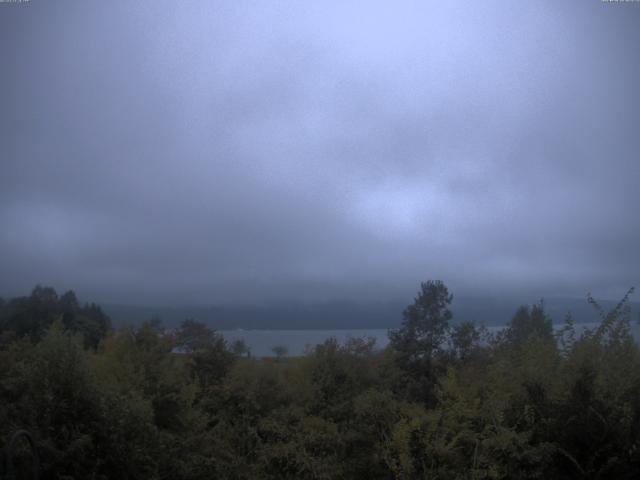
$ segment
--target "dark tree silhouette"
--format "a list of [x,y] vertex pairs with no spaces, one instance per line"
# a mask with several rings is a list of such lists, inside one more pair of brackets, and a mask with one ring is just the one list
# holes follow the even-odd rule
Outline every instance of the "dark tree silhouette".
[[421,401],[429,403],[433,400],[433,389],[435,382],[436,367],[434,363],[435,356],[441,352],[447,335],[452,314],[449,307],[453,298],[444,283],[438,280],[434,281],[421,282],[421,288],[413,303],[406,308],[403,313],[403,322],[401,328],[389,331],[390,345],[394,352],[397,365],[407,376],[402,383],[409,391],[409,396]]

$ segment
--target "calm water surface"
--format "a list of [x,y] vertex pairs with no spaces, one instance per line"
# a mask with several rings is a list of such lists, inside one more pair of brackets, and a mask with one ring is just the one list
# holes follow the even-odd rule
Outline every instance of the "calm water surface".
[[[282,346],[286,347],[290,356],[296,356],[304,354],[307,348],[311,347],[323,342],[333,336],[341,343],[352,337],[358,338],[369,337],[376,338],[376,348],[384,348],[388,343],[388,329],[355,329],[353,330],[224,330],[220,332],[229,343],[240,339],[244,340],[249,347],[252,355],[260,357],[273,356],[272,348],[276,346]],[[575,324],[577,335],[586,327],[594,327],[595,323]],[[640,340],[640,326],[634,322],[632,328],[636,340]],[[489,332],[496,332],[505,327],[500,326],[488,327]],[[553,325],[557,329],[562,328],[563,324]]]

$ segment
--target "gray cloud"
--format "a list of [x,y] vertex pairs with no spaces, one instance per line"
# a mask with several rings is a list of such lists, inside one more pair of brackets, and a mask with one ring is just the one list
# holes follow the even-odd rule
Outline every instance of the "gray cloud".
[[257,301],[274,299],[389,298],[412,293],[421,279],[442,278],[457,292],[583,295],[587,289],[614,298],[639,279],[637,202],[640,101],[640,68],[635,50],[640,40],[640,8],[633,4],[542,1],[523,4],[415,2],[361,4],[357,2],[137,2],[133,4],[33,0],[26,4],[0,4],[0,52],[4,67],[0,80],[0,223],[0,293],[19,294],[39,282],[72,289],[98,300],[146,303]]

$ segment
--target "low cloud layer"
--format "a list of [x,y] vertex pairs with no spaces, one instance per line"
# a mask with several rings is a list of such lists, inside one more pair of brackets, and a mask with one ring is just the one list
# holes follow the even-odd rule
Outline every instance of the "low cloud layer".
[[421,279],[441,278],[462,294],[583,295],[586,291],[617,298],[631,285],[640,285],[640,223],[637,218],[640,171],[640,61],[640,5],[594,1],[486,2],[373,2],[164,2],[34,1],[0,5],[0,103],[0,296],[26,292],[36,283],[50,284],[101,301],[149,304],[255,302],[296,298],[305,300],[393,298],[412,294]]

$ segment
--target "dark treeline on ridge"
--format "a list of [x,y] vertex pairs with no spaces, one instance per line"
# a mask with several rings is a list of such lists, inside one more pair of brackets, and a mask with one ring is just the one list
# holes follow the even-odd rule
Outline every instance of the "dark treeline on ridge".
[[[629,293],[609,310],[589,296],[588,303],[601,320],[595,327],[577,331],[569,314],[562,329],[555,332],[544,303],[517,308],[505,330],[495,335],[471,322],[454,322],[451,293],[441,281],[423,282],[414,301],[403,310],[400,327],[389,331],[390,344],[381,351],[370,338],[352,339],[342,345],[332,338],[300,357],[252,358],[238,345],[230,346],[212,328],[196,320],[184,320],[178,328],[166,329],[157,319],[115,329],[100,306],[80,304],[72,291],[59,296],[52,288],[36,287],[30,296],[0,301],[0,448],[16,430],[26,429],[35,439],[41,463],[41,479],[511,479],[630,479],[640,477],[640,351],[630,332]],[[14,459],[20,478],[27,478],[31,463],[27,449]]]

